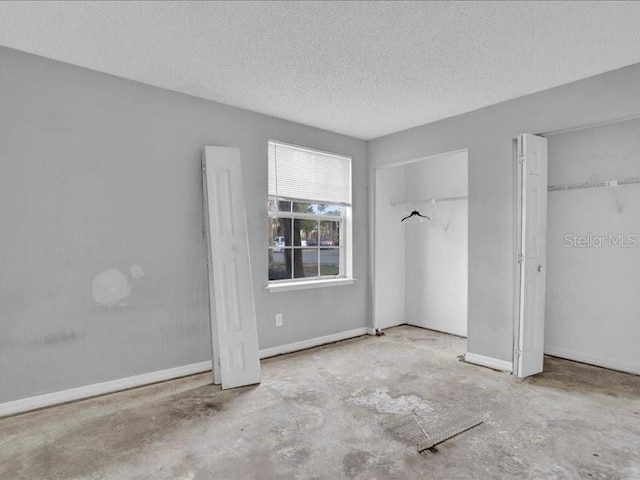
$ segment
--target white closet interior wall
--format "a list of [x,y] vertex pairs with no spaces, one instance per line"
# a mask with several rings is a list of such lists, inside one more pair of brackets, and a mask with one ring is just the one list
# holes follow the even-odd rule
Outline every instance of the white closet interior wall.
[[[415,203],[420,212],[431,217],[431,221],[406,225],[406,299],[407,323],[418,326],[463,336],[467,335],[468,229],[468,199],[460,199],[433,203]],[[468,193],[467,152],[463,151],[439,156],[405,166],[406,201],[458,197],[466,197]]]
[[[584,188],[548,192],[547,283],[545,330],[545,353],[597,365],[640,374],[640,350],[637,345],[640,334],[640,267],[640,184]],[[630,179],[640,177],[640,118],[549,136],[549,186]],[[609,235],[624,241],[625,246],[609,241]]]

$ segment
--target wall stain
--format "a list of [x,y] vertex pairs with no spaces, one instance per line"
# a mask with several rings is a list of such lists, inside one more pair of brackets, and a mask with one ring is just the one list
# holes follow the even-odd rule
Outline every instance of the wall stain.
[[29,342],[32,345],[45,346],[66,344],[78,341],[84,336],[80,332],[71,330],[63,331],[49,334],[42,337],[40,339]]

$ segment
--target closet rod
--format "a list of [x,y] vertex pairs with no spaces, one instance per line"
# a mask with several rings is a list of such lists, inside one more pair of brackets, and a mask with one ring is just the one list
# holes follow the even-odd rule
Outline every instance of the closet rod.
[[434,203],[446,201],[455,201],[459,200],[468,199],[468,196],[459,196],[457,197],[448,197],[434,198],[423,200],[398,201],[391,201],[391,205],[395,207],[395,206],[411,204],[430,203]]
[[563,191],[576,189],[580,189],[600,187],[616,187],[622,185],[640,184],[640,177],[633,177],[619,180],[614,180],[591,182],[574,183],[570,184],[552,186],[548,186],[548,192],[559,191]]

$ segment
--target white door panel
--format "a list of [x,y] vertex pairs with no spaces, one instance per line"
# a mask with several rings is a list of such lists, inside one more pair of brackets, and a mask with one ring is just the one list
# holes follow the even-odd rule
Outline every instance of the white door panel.
[[524,377],[539,373],[543,371],[546,274],[545,264],[546,260],[547,166],[547,142],[545,138],[529,134],[523,134],[518,137],[517,144],[518,157],[517,166],[517,240],[519,271],[517,290],[518,294],[518,308],[516,345],[514,359],[514,373],[519,377]]
[[[205,147],[203,158],[203,169],[205,181],[205,198],[207,217],[207,234],[209,258],[210,305],[214,362],[214,383],[222,383],[223,389],[252,384],[260,382],[260,366],[254,301],[251,274],[240,158],[238,148],[220,147]],[[215,361],[219,362],[217,373]]]

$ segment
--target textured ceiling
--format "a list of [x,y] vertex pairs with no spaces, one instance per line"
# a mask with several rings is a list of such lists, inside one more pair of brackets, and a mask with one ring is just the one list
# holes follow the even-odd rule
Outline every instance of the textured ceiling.
[[0,7],[0,44],[73,64],[364,139],[369,139],[580,79],[640,61],[640,2],[191,2],[1,2]]

